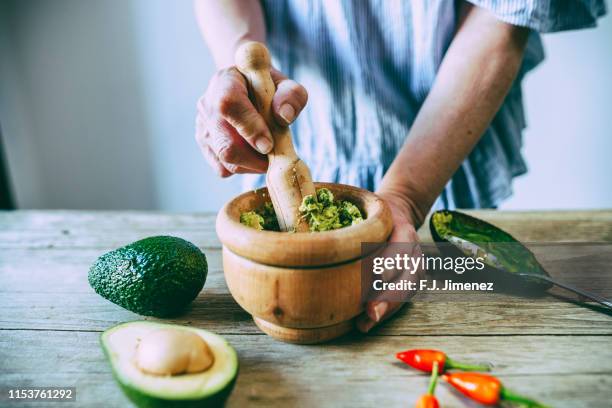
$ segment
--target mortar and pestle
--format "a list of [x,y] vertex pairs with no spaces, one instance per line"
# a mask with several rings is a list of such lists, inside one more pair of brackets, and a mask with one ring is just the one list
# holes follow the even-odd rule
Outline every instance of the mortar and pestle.
[[[267,188],[242,194],[228,202],[218,214],[216,225],[217,233],[223,245],[223,265],[226,282],[231,293],[240,306],[252,315],[257,326],[267,334],[279,340],[302,344],[320,343],[340,336],[353,329],[353,319],[364,310],[361,295],[361,258],[369,254],[362,254],[361,242],[386,242],[393,228],[390,211],[386,203],[372,192],[348,185],[324,183],[313,183],[309,169],[295,153],[290,128],[277,125],[272,117],[271,106],[275,86],[270,75],[270,56],[265,46],[257,42],[247,42],[236,51],[236,66],[246,79],[255,105],[267,123],[274,139],[274,148],[268,155],[269,165],[266,177]],[[298,209],[305,195],[315,194],[315,188],[329,188],[336,199],[350,201],[361,210],[365,220],[355,225],[325,232],[309,232],[309,225],[300,215]],[[271,199],[281,232],[254,229],[240,223],[240,213],[260,208]]]

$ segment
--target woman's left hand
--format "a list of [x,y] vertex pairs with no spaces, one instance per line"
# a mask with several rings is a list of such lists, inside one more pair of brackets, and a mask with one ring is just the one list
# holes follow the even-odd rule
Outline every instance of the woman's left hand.
[[[391,193],[377,192],[378,196],[384,199],[390,207],[394,228],[390,237],[389,242],[418,243],[418,236],[416,230],[410,205],[406,200]],[[391,316],[403,306],[405,302],[371,301],[366,304],[365,312],[357,318],[356,326],[362,332],[366,333],[374,327]],[[418,275],[411,275],[416,277]]]

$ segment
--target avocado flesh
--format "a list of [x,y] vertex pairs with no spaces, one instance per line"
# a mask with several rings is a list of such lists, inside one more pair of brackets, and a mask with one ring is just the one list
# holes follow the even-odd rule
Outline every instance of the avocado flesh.
[[[345,200],[335,200],[332,192],[326,188],[321,188],[316,190],[316,197],[313,195],[305,195],[299,208],[300,216],[307,221],[311,232],[318,232],[338,229],[353,225],[363,221],[364,219],[360,209],[354,204]],[[266,202],[261,208],[246,212],[240,213],[240,222],[244,225],[258,230],[279,231],[278,223],[274,209],[271,202]]]
[[327,231],[341,228],[356,224],[363,221],[363,217],[359,208],[350,202],[345,200],[335,200],[332,192],[329,189],[321,188],[316,191],[316,198],[312,195],[308,195],[303,198],[302,203],[299,208],[300,213],[308,222],[310,231],[313,232]]
[[[233,387],[238,371],[238,359],[235,350],[220,336],[205,330],[195,328],[144,321],[139,321],[121,324],[105,331],[101,337],[101,343],[106,356],[111,364],[114,376],[130,400],[139,407],[183,407],[187,406],[200,407],[219,406],[224,402]],[[160,328],[174,328],[191,331],[201,336],[210,348],[214,356],[214,363],[210,368],[200,373],[186,374],[171,376],[161,376],[144,373],[134,363],[136,349],[139,339]]]
[[205,255],[193,244],[180,238],[168,236],[156,236],[143,239],[100,256],[91,267],[88,276],[89,283],[96,292],[108,300],[133,312],[143,315],[165,317],[177,315],[196,297],[203,287],[207,276],[207,263]]
[[526,283],[530,289],[545,290],[551,288],[552,284],[539,278],[539,276],[548,277],[549,275],[537,260],[534,254],[526,247],[508,233],[484,221],[457,211],[441,210],[433,213],[430,220],[430,230],[435,242],[446,242],[458,249],[463,256],[474,256],[475,248],[480,256],[486,255],[484,263],[492,269],[509,275]]

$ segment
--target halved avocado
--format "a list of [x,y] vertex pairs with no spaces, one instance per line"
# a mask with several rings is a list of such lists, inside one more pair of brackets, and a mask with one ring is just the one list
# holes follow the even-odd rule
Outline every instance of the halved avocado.
[[[441,249],[456,256],[484,256],[484,262],[488,267],[485,271],[494,271],[512,280],[518,280],[522,282],[523,288],[529,291],[543,291],[552,287],[552,283],[539,278],[550,276],[537,260],[533,253],[510,234],[491,224],[479,219],[457,211],[441,210],[433,213],[430,219],[430,231],[435,242],[442,243],[449,243]],[[457,251],[451,251],[452,247]]]
[[[128,398],[138,407],[213,407],[222,406],[232,390],[237,376],[239,364],[235,350],[220,336],[205,330],[190,327],[145,321],[136,321],[117,325],[105,331],[101,336],[102,347],[111,364],[114,376]],[[178,330],[196,334],[202,338],[214,357],[212,365],[202,372],[173,375],[156,375],[145,372],[138,367],[136,359],[138,346],[142,339],[163,329]]]

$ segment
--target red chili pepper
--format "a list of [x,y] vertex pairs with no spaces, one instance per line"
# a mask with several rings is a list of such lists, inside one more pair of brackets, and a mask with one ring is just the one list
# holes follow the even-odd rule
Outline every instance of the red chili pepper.
[[500,400],[509,401],[521,404],[525,406],[536,408],[546,408],[546,406],[529,398],[513,393],[504,387],[499,379],[491,375],[479,373],[460,372],[445,374],[442,377],[455,388],[466,396],[476,401],[486,405],[494,405],[499,404]]
[[416,404],[416,408],[439,408],[439,404],[434,394],[435,388],[437,383],[438,375],[438,362],[433,362],[433,368],[432,373],[428,389],[426,394],[422,395],[419,399]]
[[444,353],[442,351],[430,349],[414,349],[397,353],[396,357],[407,364],[419,370],[427,372],[431,372],[433,367],[433,363],[437,362],[439,366],[439,371],[443,372],[448,369],[459,369],[467,371],[489,371],[491,368],[487,365],[471,365],[457,362],[451,359]]

